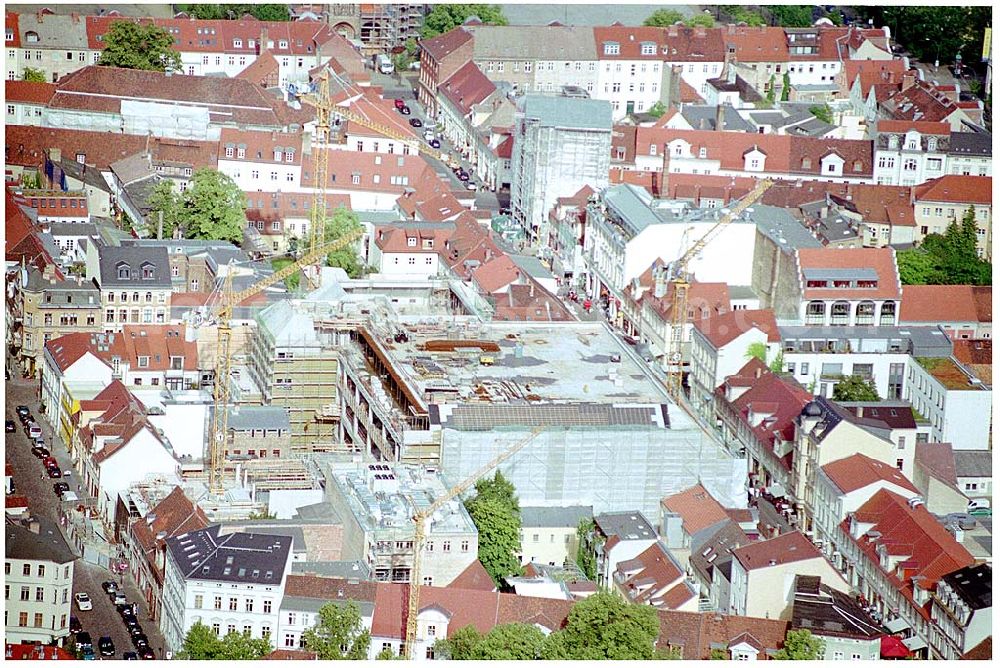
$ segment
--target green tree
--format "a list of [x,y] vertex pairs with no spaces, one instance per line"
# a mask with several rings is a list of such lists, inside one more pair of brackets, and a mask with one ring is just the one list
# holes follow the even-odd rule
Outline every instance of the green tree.
[[403,658],[390,648],[384,648],[376,655],[375,660],[402,660]]
[[237,244],[241,241],[245,222],[245,201],[243,192],[230,177],[212,168],[202,168],[195,171],[188,188],[183,195],[181,208],[178,218],[184,232],[185,238],[227,240]]
[[234,631],[227,634],[221,641],[221,649],[216,659],[234,661],[243,661],[258,660],[272,651],[270,640],[265,638],[254,638],[247,632],[240,633]]
[[182,205],[180,196],[174,187],[174,182],[170,179],[165,179],[156,184],[147,201],[150,208],[149,225],[150,229],[156,229],[159,221],[159,215],[162,211],[163,221],[163,238],[171,238],[178,225]]
[[788,631],[783,647],[775,653],[774,658],[778,660],[817,660],[822,658],[825,650],[825,642],[813,636],[808,629]]
[[[361,229],[361,224],[356,213],[341,205],[329,215],[325,229],[325,239],[327,244]],[[341,268],[352,278],[357,278],[361,276],[365,268],[358,256],[355,244],[351,244],[328,254],[326,261],[327,266]]]
[[466,503],[466,507],[478,531],[478,558],[497,586],[501,586],[505,577],[520,574],[521,570],[516,554],[520,548],[520,538],[521,520],[519,512],[515,512],[502,501],[494,498],[473,498]]
[[767,362],[767,347],[765,342],[752,342],[747,348],[744,354],[744,358],[748,361],[753,358],[757,358],[762,362],[766,364]]
[[791,89],[791,85],[790,76],[787,70],[782,74],[782,86],[781,101],[784,102],[789,100]]
[[652,117],[657,119],[661,117],[666,111],[666,107],[662,101],[658,101],[645,112]]
[[494,499],[501,502],[514,512],[520,513],[519,502],[516,495],[516,488],[500,471],[496,471],[492,479],[486,478],[480,479],[475,486],[478,499]]
[[587,578],[592,581],[596,579],[596,561],[594,545],[592,543],[592,536],[596,536],[595,530],[595,524],[593,518],[584,518],[580,520],[577,529],[577,536],[578,542],[576,562]]
[[303,634],[305,647],[317,653],[319,660],[362,660],[366,658],[370,642],[370,633],[363,626],[359,609],[352,600],[343,605],[330,602],[323,605],[319,610],[317,623]]
[[728,651],[720,648],[710,649],[710,660],[730,660],[730,655]]
[[499,25],[507,25],[507,19],[498,5],[478,4],[438,4],[433,6],[431,11],[426,15],[421,32],[421,38],[426,39],[445,33],[462,24],[471,16],[477,16],[484,24]]
[[824,14],[824,17],[831,21],[835,26],[842,26],[844,22],[842,14],[839,11],[833,10]]
[[434,643],[435,657],[440,659],[463,660],[471,660],[475,647],[483,640],[483,636],[472,624],[459,629],[449,638],[440,639]]
[[779,352],[777,356],[770,362],[768,366],[770,370],[774,373],[780,373],[784,371],[784,360],[783,353]]
[[776,75],[772,74],[769,79],[768,88],[765,99],[769,105],[773,107],[776,97],[777,92],[775,86],[775,76]]
[[289,21],[291,18],[288,5],[278,4],[253,4],[247,6],[247,13],[251,14],[256,18],[262,21]]
[[546,637],[536,626],[520,623],[511,623],[496,626],[478,643],[473,647],[470,658],[474,660],[534,660],[539,658]]
[[23,71],[22,79],[29,82],[46,83],[47,81],[45,74],[43,70],[29,67],[25,67]]
[[956,54],[961,53],[963,62],[970,63],[980,62],[985,28],[992,24],[991,9],[989,5],[975,6],[959,6],[947,4],[928,5],[926,3],[873,6],[854,6],[860,18],[872,20],[875,27],[888,26],[894,39],[916,59],[930,64],[939,58],[942,64],[954,62]]
[[650,606],[629,603],[619,596],[603,590],[575,604],[571,610],[564,628],[549,635],[544,643],[541,654],[543,659],[594,660],[651,660],[654,655],[654,644],[659,634],[659,623],[656,610]]
[[166,29],[150,24],[139,24],[128,21],[114,21],[104,37],[103,42],[104,46],[97,64],[104,66],[165,72],[182,70],[180,54],[173,49],[174,37]]
[[414,38],[410,38],[405,42],[403,51],[393,56],[393,62],[396,72],[402,72],[408,70],[411,64],[419,60],[417,43]]
[[684,20],[684,16],[678,11],[674,9],[658,9],[643,21],[643,26],[660,27],[668,27]]
[[828,124],[833,124],[833,115],[832,110],[829,105],[824,103],[825,104],[819,105],[819,104],[810,106],[808,110],[812,114],[818,119]]
[[222,6],[218,4],[179,4],[178,9],[185,12],[193,18],[204,20],[216,20],[226,18]]
[[734,23],[744,23],[752,27],[761,27],[767,24],[759,12],[751,10],[744,6],[738,5],[725,5],[718,8],[731,18]]
[[873,381],[857,375],[842,376],[834,388],[832,397],[834,401],[880,401],[876,386]]
[[[299,271],[285,279],[285,284],[288,290],[293,291],[297,290],[301,282],[303,272]],[[271,260],[272,270],[277,271],[294,262],[294,260],[286,257],[274,258]]]
[[773,25],[785,27],[808,27],[813,24],[812,15],[812,6],[794,5],[772,5],[764,7],[769,11],[772,18]]
[[918,247],[896,253],[901,280],[905,284],[960,284],[989,285],[992,281],[992,265],[978,257],[977,249],[978,229],[974,210],[971,206],[965,213],[960,223],[952,220],[943,234],[934,233],[927,235]]
[[714,19],[709,14],[703,13],[699,13],[691,16],[684,20],[685,27],[701,27],[710,28],[714,27],[715,23]]
[[905,285],[916,285],[943,284],[946,280],[939,268],[936,257],[925,249],[921,248],[915,248],[897,252],[897,262],[901,282]]
[[188,631],[184,640],[182,649],[178,654],[178,659],[195,660],[211,660],[220,658],[222,650],[222,642],[213,630],[200,622],[196,622]]

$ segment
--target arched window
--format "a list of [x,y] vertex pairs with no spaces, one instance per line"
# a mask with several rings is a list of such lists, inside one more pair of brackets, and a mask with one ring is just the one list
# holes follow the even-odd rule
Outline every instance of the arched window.
[[826,304],[822,301],[812,301],[807,305],[806,318],[806,324],[824,324],[826,312]]
[[830,325],[849,325],[850,308],[850,304],[846,301],[836,301],[831,308],[831,314]]
[[887,301],[882,304],[880,314],[880,325],[885,326],[891,326],[895,324],[896,304],[892,301]]
[[855,315],[855,325],[873,325],[875,317],[875,303],[871,301],[863,301],[857,304]]

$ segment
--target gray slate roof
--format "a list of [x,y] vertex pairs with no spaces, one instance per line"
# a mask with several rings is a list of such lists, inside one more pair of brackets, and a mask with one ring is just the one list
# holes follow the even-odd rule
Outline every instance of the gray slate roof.
[[956,477],[992,477],[992,450],[973,451],[967,450],[955,450],[954,455],[955,469]]
[[305,575],[316,575],[326,577],[335,577],[347,579],[367,580],[371,576],[369,567],[361,561],[293,561],[291,570],[292,574]]
[[610,102],[601,100],[535,95],[526,95],[519,107],[526,117],[538,119],[543,126],[585,130],[599,130],[611,132],[612,124],[612,108]]
[[125,185],[127,185],[155,177],[157,173],[153,168],[149,157],[144,153],[138,153],[111,163],[110,168],[117,178]]
[[580,26],[511,26],[467,25],[462,28],[474,36],[473,53],[473,60],[537,60],[568,61],[584,60],[592,61],[597,59],[597,51],[593,28]]
[[238,412],[231,408],[228,417],[228,427],[233,430],[240,431],[247,431],[253,429],[280,430],[290,431],[289,417],[285,408],[278,406],[246,406],[238,408]]
[[63,222],[52,222],[47,224],[50,234],[54,237],[65,236],[98,237],[97,226],[91,223]]
[[974,156],[980,156],[987,157],[992,155],[992,134],[983,132],[952,132],[950,136],[950,146],[948,152],[951,155]]
[[605,513],[595,516],[595,523],[606,536],[618,536],[623,540],[656,539],[657,535],[651,524],[640,511],[625,511],[627,512]]
[[27,527],[14,523],[7,523],[5,531],[5,558],[10,559],[38,561],[45,561],[61,564],[72,562],[77,558],[63,537],[60,530],[55,524],[44,518],[38,518],[39,533],[34,533]]
[[[130,246],[104,246],[99,248],[100,284],[102,288],[116,288],[121,287],[135,289],[146,288],[171,289],[170,267],[166,250],[164,247],[156,248]],[[119,279],[117,269],[120,263],[127,263],[130,268],[130,279]],[[142,279],[142,267],[145,263],[153,266],[153,279]]]
[[[680,112],[683,118],[695,129],[716,130],[716,121],[717,107],[708,105],[684,105]],[[742,117],[735,108],[730,105],[722,105],[723,111],[723,131],[756,132],[756,128]]]
[[570,506],[550,507],[529,506],[521,508],[522,527],[577,527],[581,519],[593,518],[593,506]]
[[[38,48],[49,49],[63,48],[78,50],[89,50],[88,38],[86,28],[85,17],[79,16],[75,19],[68,15],[43,15],[40,20],[36,13],[22,13],[17,16],[22,48],[30,48],[32,44]],[[33,43],[27,39],[28,32],[37,33],[38,41]]]
[[219,537],[220,525],[215,525],[207,528],[167,539],[167,546],[174,560],[187,580],[212,580],[271,585],[276,585],[281,582],[292,544],[292,538],[285,536],[245,533],[236,533]]

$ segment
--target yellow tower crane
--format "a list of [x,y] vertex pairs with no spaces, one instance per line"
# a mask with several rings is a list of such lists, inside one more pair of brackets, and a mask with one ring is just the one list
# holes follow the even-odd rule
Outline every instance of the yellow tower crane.
[[227,270],[220,293],[220,299],[208,316],[217,322],[217,355],[214,384],[214,414],[210,439],[209,476],[209,488],[212,495],[219,496],[224,492],[223,482],[225,471],[225,442],[228,423],[228,409],[230,394],[231,349],[232,327],[230,322],[234,307],[249,298],[261,293],[269,287],[291,276],[296,272],[320,262],[323,257],[352,243],[362,236],[362,231],[358,230],[330,243],[312,247],[310,251],[297,260],[239,292],[232,292],[232,266]]
[[667,382],[667,390],[671,397],[678,401],[682,398],[683,367],[682,360],[682,332],[687,320],[688,292],[690,288],[690,277],[687,269],[688,265],[707,245],[717,235],[732,222],[737,219],[742,212],[759,200],[773,184],[772,180],[764,179],[699,239],[677,260],[669,266],[669,279],[673,287],[672,321],[667,356],[669,372]]
[[528,435],[492,459],[463,481],[451,488],[424,510],[415,512],[413,519],[415,525],[413,545],[414,552],[407,598],[404,649],[404,656],[408,659],[412,658],[412,653],[416,639],[417,627],[417,616],[419,612],[421,558],[427,531],[426,524],[433,514],[454,498],[467,490],[488,473],[529,444],[542,432],[543,428],[539,427],[533,429]]

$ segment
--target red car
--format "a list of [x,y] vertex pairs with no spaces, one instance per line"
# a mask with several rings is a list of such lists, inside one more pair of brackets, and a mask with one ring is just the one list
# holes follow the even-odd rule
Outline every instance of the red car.
[[43,458],[42,463],[45,468],[54,468],[52,467],[58,468],[58,462],[51,456]]
[[394,99],[394,105],[396,109],[402,109],[405,105],[405,101],[402,99]]

